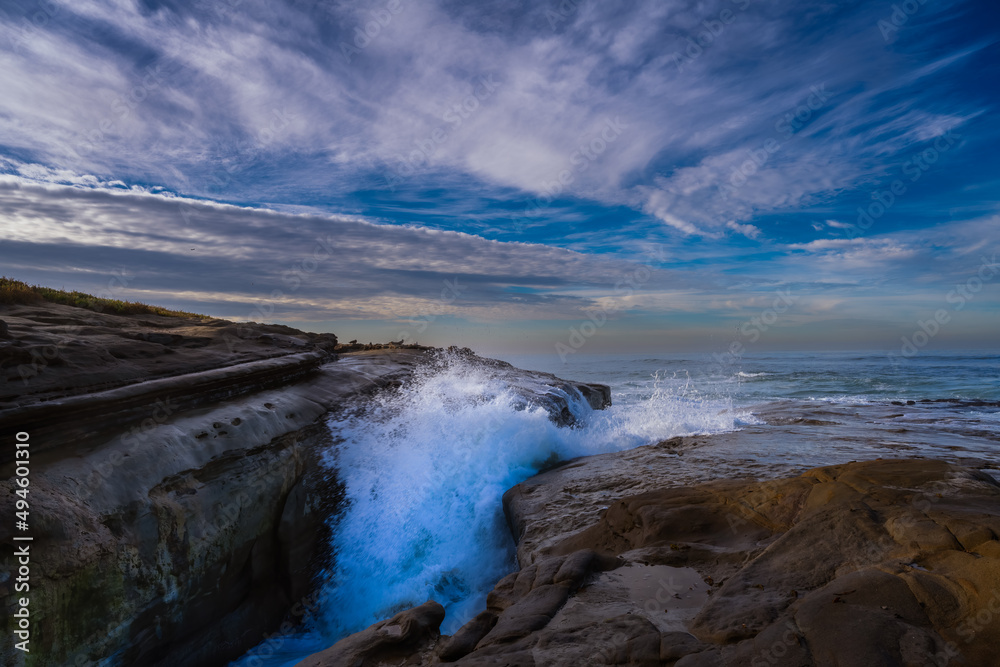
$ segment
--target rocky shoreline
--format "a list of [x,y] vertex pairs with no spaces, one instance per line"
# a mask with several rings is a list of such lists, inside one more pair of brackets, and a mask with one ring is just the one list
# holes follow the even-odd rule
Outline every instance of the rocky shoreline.
[[[875,460],[814,469],[797,476],[768,481],[722,480],[691,486],[671,485],[669,464],[646,469],[657,490],[616,498],[581,529],[567,531],[560,520],[563,510],[535,500],[557,494],[614,493],[603,474],[611,455],[574,461],[522,483],[504,495],[505,508],[518,545],[522,569],[501,580],[489,596],[486,608],[451,637],[436,634],[444,611],[433,601],[369,628],[300,663],[302,667],[453,664],[465,666],[660,665],[692,666],[925,665],[992,665],[1000,633],[1000,484],[983,472],[936,460]],[[649,449],[670,449],[668,442]]]
[[[580,400],[599,410],[610,405],[610,390],[604,385],[576,383],[476,356],[468,349],[435,350],[394,344],[341,346],[333,335],[306,334],[290,328],[191,318],[117,316],[51,305],[2,307],[0,422],[5,433],[31,432],[33,652],[27,660],[4,643],[4,664],[218,666],[238,657],[275,632],[295,627],[314,593],[314,576],[329,555],[326,519],[337,512],[344,490],[320,470],[319,455],[333,444],[324,418],[371,393],[403,385],[421,369],[461,356],[503,380],[523,406],[541,406],[558,425],[573,426]],[[830,423],[784,418],[779,408],[767,426],[712,436],[676,438],[632,450],[565,461],[507,491],[502,503],[521,568],[497,582],[484,607],[450,637],[439,634],[445,611],[434,599],[375,624],[300,662],[303,667],[455,664],[464,666],[557,667],[573,665],[782,666],[869,664],[911,666],[992,664],[1000,634],[1000,484],[973,460],[880,459],[802,470],[784,463],[766,476],[760,466],[737,473],[735,458],[704,479],[681,461],[779,438],[815,438]],[[0,509],[14,514],[10,457],[1,460]],[[10,577],[0,581],[8,638],[17,597]],[[10,526],[3,525],[0,538],[12,545]]]
[[[5,641],[1,649],[5,665],[221,665],[242,655],[285,622],[300,620],[316,572],[326,554],[326,518],[336,511],[342,489],[323,478],[317,456],[332,444],[323,417],[369,393],[405,382],[417,368],[435,361],[443,351],[394,344],[345,354],[333,335],[308,334],[284,327],[192,318],[110,315],[61,304],[0,307],[5,326],[0,348],[4,383],[0,398],[0,423],[10,439],[20,430],[31,434],[32,652],[27,658]],[[570,383],[545,374],[520,371],[502,362],[475,359],[507,377],[527,403],[544,407],[558,424],[573,423],[570,396],[582,397],[598,410],[611,400],[607,387]],[[12,447],[3,451],[0,510],[14,516]],[[4,637],[11,637],[18,597],[10,576],[0,582],[5,612]],[[13,546],[11,526],[0,527],[2,542]],[[454,350],[448,354],[470,356],[472,351]]]

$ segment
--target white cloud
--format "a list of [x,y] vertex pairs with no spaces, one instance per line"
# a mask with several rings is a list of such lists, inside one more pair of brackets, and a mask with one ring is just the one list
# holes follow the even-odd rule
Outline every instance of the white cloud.
[[[54,276],[103,274],[123,267],[136,276],[133,288],[142,293],[222,307],[233,316],[262,298],[311,320],[338,318],[387,319],[411,317],[437,302],[447,279],[463,285],[462,297],[444,311],[469,317],[535,319],[577,317],[594,299],[580,290],[589,288],[596,294],[611,294],[622,277],[634,274],[639,265],[611,258],[594,257],[546,246],[493,241],[463,233],[375,223],[357,217],[282,213],[105,186],[71,186],[0,176],[0,234],[6,241],[0,248],[6,266],[18,273],[39,272]],[[688,281],[663,269],[656,272],[656,284]]]
[[751,224],[742,224],[731,221],[725,226],[730,229],[749,238],[754,239],[759,238],[761,234],[761,230],[757,227]]
[[[959,63],[975,46],[916,69],[862,31],[875,9],[844,16],[807,49],[791,41],[799,5],[750,6],[688,68],[678,72],[671,55],[687,43],[683,39],[732,3],[700,2],[581,6],[553,33],[540,5],[519,12],[505,5],[477,5],[475,13],[456,5],[408,2],[349,64],[340,49],[371,16],[368,4],[241,2],[238,7],[211,2],[178,11],[125,0],[112,4],[83,0],[59,3],[51,21],[6,54],[0,78],[0,141],[52,169],[161,184],[190,194],[267,202],[292,193],[349,192],[368,174],[391,170],[421,146],[433,146],[417,163],[434,174],[471,175],[489,184],[537,196],[565,170],[573,172],[569,194],[646,211],[684,234],[741,233],[758,213],[806,204],[818,196],[865,180],[896,153],[965,123],[980,111],[934,112],[920,95],[895,105],[880,102],[878,96]],[[792,138],[775,131],[776,122],[803,103],[819,83],[835,96]],[[781,142],[781,149],[725,198],[718,191],[769,137]],[[620,116],[629,126],[597,156],[577,162],[579,147],[599,138],[605,122]],[[119,50],[74,33],[76,14],[121,36]],[[485,75],[499,84],[457,123],[445,119],[450,109],[470,99]],[[20,35],[15,25],[0,25],[0,44]],[[749,62],[744,53],[764,51],[770,57]],[[835,41],[838,59],[826,57]]]

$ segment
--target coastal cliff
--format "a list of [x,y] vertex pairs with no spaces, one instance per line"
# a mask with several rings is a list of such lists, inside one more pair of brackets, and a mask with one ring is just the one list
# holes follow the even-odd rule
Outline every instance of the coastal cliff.
[[[1,426],[12,442],[15,431],[31,433],[32,651],[27,657],[4,643],[4,664],[53,665],[220,665],[238,657],[282,624],[301,620],[317,570],[327,557],[326,522],[342,500],[342,489],[321,470],[319,455],[333,445],[324,416],[375,391],[401,385],[419,368],[448,354],[462,355],[505,375],[528,404],[545,408],[557,424],[573,424],[570,396],[581,397],[597,410],[611,401],[607,387],[572,383],[474,356],[470,351],[391,346],[338,355],[336,336],[303,333],[287,327],[157,315],[122,316],[56,304],[3,306]],[[13,516],[13,464],[7,447],[3,460],[0,508]],[[12,636],[12,613],[17,604],[12,579],[0,581],[5,609],[5,636]],[[12,545],[9,525],[2,526],[0,539]]]
[[[394,345],[340,346],[335,337],[274,326],[185,317],[109,315],[52,304],[0,308],[4,388],[0,395],[0,427],[30,433],[32,654],[26,656],[3,644],[3,659],[11,665],[219,666],[292,631],[318,601],[317,573],[332,566],[330,520],[349,513],[345,483],[323,458],[341,447],[327,422],[344,413],[380,404],[392,413],[401,395],[424,395],[436,373],[475,374],[472,404],[503,392],[502,423],[527,414],[554,433],[588,437],[577,425],[580,417],[611,405],[608,386],[573,382],[477,356],[467,348],[443,350]],[[803,431],[777,407],[763,413],[770,425],[706,436],[685,436],[623,451],[560,461],[535,449],[515,464],[527,471],[501,500],[520,568],[486,577],[484,606],[452,614],[450,636],[441,632],[448,600],[409,597],[391,616],[301,661],[303,667],[457,664],[467,666],[544,667],[570,665],[785,666],[851,664],[910,665],[991,664],[1000,636],[1000,486],[973,457],[860,460],[805,470],[789,461],[765,466],[746,457],[689,466],[719,451],[759,451],[775,438],[816,438],[823,421]],[[5,449],[0,509],[13,516],[13,464]],[[8,638],[18,597],[9,576],[0,582]],[[476,456],[498,456],[514,446],[516,425],[495,450],[476,449]],[[500,535],[505,531],[496,500],[509,481],[491,496]],[[373,467],[384,476],[390,464],[380,453]],[[408,451],[415,445],[411,432],[394,444]],[[429,402],[449,404],[453,394],[429,394]],[[0,538],[13,545],[10,526],[3,525]]]

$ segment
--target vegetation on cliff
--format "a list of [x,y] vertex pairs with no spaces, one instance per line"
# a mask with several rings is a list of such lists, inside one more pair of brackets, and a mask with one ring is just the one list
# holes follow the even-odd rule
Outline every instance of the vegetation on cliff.
[[44,301],[54,303],[84,308],[95,311],[124,315],[142,314],[147,315],[158,315],[172,317],[191,317],[208,318],[208,316],[182,311],[172,310],[139,302],[104,298],[77,291],[70,292],[26,283],[5,277],[0,277],[0,304],[12,305],[17,304],[32,304]]

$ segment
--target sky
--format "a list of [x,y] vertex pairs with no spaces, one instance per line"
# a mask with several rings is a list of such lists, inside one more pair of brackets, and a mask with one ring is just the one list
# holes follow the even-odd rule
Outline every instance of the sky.
[[754,0],[542,1],[375,0],[2,0],[0,15],[0,273],[28,282],[151,303],[242,321],[276,322],[349,339],[467,345],[481,352],[576,354],[699,351],[739,354],[777,350],[865,349],[894,352],[1000,347],[1000,126],[995,119],[1000,96],[1000,8],[994,2],[954,0],[803,2]]

